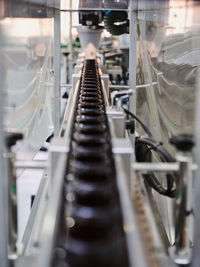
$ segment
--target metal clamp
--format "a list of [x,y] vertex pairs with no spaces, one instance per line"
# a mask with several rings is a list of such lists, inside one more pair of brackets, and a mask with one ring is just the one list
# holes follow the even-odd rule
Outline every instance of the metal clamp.
[[[133,91],[134,90],[131,89],[127,90],[115,91],[111,93],[111,106],[115,106],[120,107],[122,106],[122,102],[125,98],[129,98],[133,93]],[[117,100],[115,99],[118,98]]]

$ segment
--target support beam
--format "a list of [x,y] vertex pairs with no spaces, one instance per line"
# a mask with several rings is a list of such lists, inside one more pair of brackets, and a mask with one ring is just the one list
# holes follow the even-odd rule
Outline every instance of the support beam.
[[61,123],[61,109],[60,104],[61,106],[60,83],[60,74],[61,58],[61,54],[60,45],[61,39],[60,20],[60,10],[55,10],[54,17],[54,55],[53,59],[54,63],[53,65],[54,71],[54,119],[54,135],[58,137]]
[[0,266],[4,267],[8,267],[9,266],[8,261],[8,201],[7,203],[8,195],[8,179],[6,171],[6,162],[4,156],[3,156],[5,152],[4,147],[4,133],[3,128],[4,130],[3,123],[3,113],[4,115],[3,108],[4,102],[3,91],[1,87],[0,94]]
[[137,58],[136,54],[137,44],[137,30],[136,13],[133,9],[132,5],[130,3],[130,37],[129,56],[129,86],[133,91],[133,93],[131,97],[130,98],[130,111],[135,114],[136,112],[136,74]]

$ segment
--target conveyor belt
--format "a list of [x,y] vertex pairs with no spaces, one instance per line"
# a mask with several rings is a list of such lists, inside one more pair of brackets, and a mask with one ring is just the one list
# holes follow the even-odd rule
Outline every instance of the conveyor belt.
[[[66,263],[72,267],[129,267],[127,252],[126,241],[123,226],[123,222],[118,190],[116,182],[115,166],[112,151],[109,128],[105,111],[104,97],[102,91],[100,78],[96,60],[86,60],[83,67],[79,90],[79,94],[74,115],[74,122],[72,131],[71,150],[68,166],[68,176],[73,177],[72,183],[66,182],[71,195],[73,193],[72,201],[67,200],[66,210],[68,219],[67,230],[59,234],[60,238],[57,242],[65,251],[66,255],[61,260],[57,254],[57,258],[54,262],[53,266],[67,266]],[[64,224],[61,222],[61,229]]]

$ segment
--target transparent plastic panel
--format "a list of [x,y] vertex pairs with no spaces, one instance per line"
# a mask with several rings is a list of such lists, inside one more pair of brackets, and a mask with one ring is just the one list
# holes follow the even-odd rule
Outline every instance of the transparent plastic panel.
[[194,122],[197,68],[200,62],[199,51],[200,53],[200,3],[191,3],[188,1],[170,1],[163,3],[163,9],[157,10],[143,11],[138,13],[138,47],[137,84],[147,84],[147,88],[141,88],[137,90],[137,112],[154,134],[156,139],[164,142],[164,143],[172,153],[172,148],[168,143],[169,137],[182,133],[194,134]]
[[52,116],[52,79],[51,75],[52,69],[53,43],[53,25],[52,10],[43,7],[42,14],[39,14],[41,8],[29,4],[29,9],[24,16],[23,9],[20,18],[20,10],[14,13],[12,4],[6,6],[7,14],[6,12],[0,21],[0,87],[5,93],[5,128],[19,131],[24,134],[24,141],[17,147],[19,159],[31,159],[39,149],[47,138],[53,131]]
[[[168,143],[171,136],[184,133],[191,134],[195,134],[195,116],[197,89],[197,75],[200,62],[200,1],[174,1],[139,1],[140,11],[138,11],[138,33],[137,56],[137,85],[145,85],[137,89],[136,110],[137,114],[148,127],[151,131],[155,140],[162,141],[165,148],[175,157],[174,147]],[[170,243],[174,245],[174,217],[172,208],[173,200],[162,196],[153,191],[153,195],[166,230]],[[140,134],[145,134],[139,127],[137,129]],[[160,182],[165,180],[160,177]],[[193,240],[192,233],[191,240]]]

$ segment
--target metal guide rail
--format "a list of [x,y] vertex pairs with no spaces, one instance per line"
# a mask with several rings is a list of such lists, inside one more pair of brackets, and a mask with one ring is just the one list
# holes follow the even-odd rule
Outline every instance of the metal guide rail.
[[62,207],[62,214],[58,231],[53,261],[52,266],[98,267],[107,266],[111,267],[130,266],[128,256],[126,238],[123,228],[123,218],[116,178],[114,158],[112,153],[111,140],[108,123],[105,110],[105,105],[98,68],[96,60],[85,60],[82,72],[78,96],[74,113],[74,120],[71,135],[70,153],[68,162],[65,196],[65,206]]

